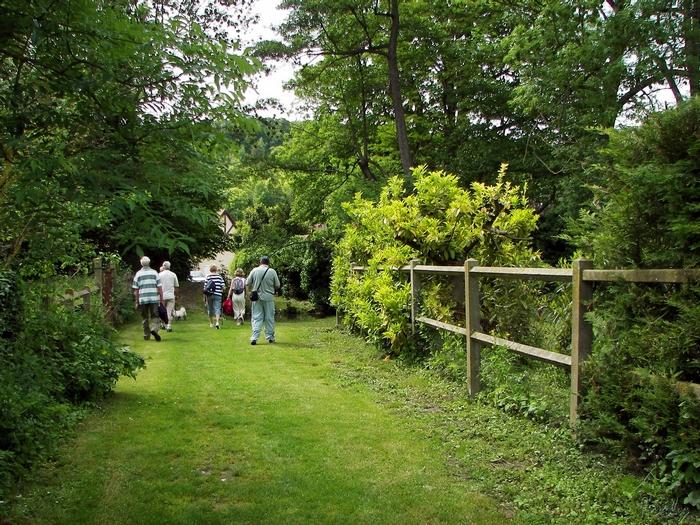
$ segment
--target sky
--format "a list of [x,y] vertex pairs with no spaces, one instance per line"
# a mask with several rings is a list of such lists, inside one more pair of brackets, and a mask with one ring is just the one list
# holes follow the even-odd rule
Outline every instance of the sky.
[[[275,98],[279,100],[285,109],[285,115],[280,115],[278,110],[260,111],[261,115],[267,117],[284,117],[290,119],[302,119],[307,117],[296,105],[296,99],[293,93],[282,89],[283,83],[292,78],[295,69],[289,64],[274,64],[275,70],[271,75],[261,78],[257,83],[257,92],[249,88],[245,95],[245,103],[254,104],[257,99]],[[287,11],[277,9],[277,5],[283,0],[255,0],[253,7],[253,12],[259,14],[260,20],[258,24],[251,28],[249,34],[244,37],[244,46],[260,40],[276,38],[276,33],[272,30],[272,26],[282,23],[287,15]],[[672,105],[676,105],[669,89],[656,95],[663,101],[668,100]],[[627,122],[625,117],[620,117],[621,122]]]
[[[250,88],[246,93],[246,102],[253,104],[257,99],[274,98],[280,100],[286,111],[285,115],[280,115],[278,111],[260,112],[264,116],[269,117],[273,116],[290,118],[301,117],[300,113],[294,109],[295,97],[293,93],[282,90],[282,84],[292,78],[294,70],[290,64],[274,64],[275,70],[268,76],[261,78],[257,83],[257,93]],[[286,18],[287,12],[276,8],[281,0],[256,0],[252,11],[260,15],[260,21],[256,26],[252,27],[250,33],[244,38],[246,43],[250,43],[261,40],[276,38],[276,33],[272,30],[272,26],[280,24]]]

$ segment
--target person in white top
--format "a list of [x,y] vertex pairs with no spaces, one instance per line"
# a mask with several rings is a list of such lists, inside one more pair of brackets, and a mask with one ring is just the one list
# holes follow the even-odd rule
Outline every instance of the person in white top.
[[162,287],[164,304],[166,308],[168,316],[168,323],[166,327],[167,333],[172,331],[171,323],[173,318],[176,303],[179,299],[179,283],[177,275],[170,270],[171,264],[168,260],[162,263],[162,270],[159,274]]
[[246,282],[245,275],[243,269],[239,267],[235,271],[235,275],[231,282],[231,283],[228,293],[228,298],[232,298],[233,316],[237,323],[237,325],[241,325],[244,323],[246,300],[245,290]]

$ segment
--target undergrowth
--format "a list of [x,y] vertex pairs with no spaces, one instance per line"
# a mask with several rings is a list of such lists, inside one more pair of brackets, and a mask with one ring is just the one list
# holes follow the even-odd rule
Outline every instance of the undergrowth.
[[[553,367],[544,367],[528,377],[524,368],[518,371],[517,359],[496,360],[502,352],[495,350],[492,361],[486,353],[483,357],[488,374],[509,374],[512,370],[521,377],[507,393],[492,390],[476,399],[470,398],[463,377],[459,359],[448,359],[439,367],[439,360],[422,361],[402,357],[388,361],[377,359],[376,351],[367,345],[363,354],[355,354],[350,343],[335,371],[336,378],[349,386],[359,384],[371,386],[385,405],[406,417],[408,427],[425,435],[444,452],[447,464],[454,476],[475,482],[480,489],[501,500],[516,524],[603,524],[648,525],[700,523],[700,513],[672,497],[625,461],[583,447],[569,427],[562,401],[568,401],[567,375]],[[460,358],[460,344],[451,346],[453,358]],[[524,381],[541,386],[525,393]]]
[[0,325],[4,327],[0,335],[0,498],[12,488],[17,479],[38,463],[52,457],[60,444],[92,405],[113,390],[120,376],[135,377],[136,371],[145,366],[143,358],[113,342],[114,329],[104,321],[104,313],[99,305],[87,312],[75,311],[68,305],[54,299],[57,293],[46,285],[22,283],[12,272],[0,272]]

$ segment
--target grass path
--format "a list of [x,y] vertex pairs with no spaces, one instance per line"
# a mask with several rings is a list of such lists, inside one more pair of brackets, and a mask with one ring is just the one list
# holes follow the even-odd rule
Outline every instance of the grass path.
[[289,524],[369,523],[373,524],[504,523],[508,521],[494,500],[476,494],[466,482],[449,474],[443,454],[418,432],[413,432],[396,412],[378,402],[378,394],[361,385],[347,385],[333,378],[339,347],[349,342],[333,330],[334,320],[278,323],[278,343],[249,345],[250,326],[238,327],[227,321],[221,330],[210,329],[204,315],[191,315],[187,322],[175,323],[173,333],[163,333],[163,342],[143,341],[138,323],[126,327],[120,339],[146,358],[148,368],[135,381],[124,379],[99,413],[85,420],[57,463],[38,471],[23,489],[23,503],[14,505],[10,523],[43,524],[175,525],[252,523]]

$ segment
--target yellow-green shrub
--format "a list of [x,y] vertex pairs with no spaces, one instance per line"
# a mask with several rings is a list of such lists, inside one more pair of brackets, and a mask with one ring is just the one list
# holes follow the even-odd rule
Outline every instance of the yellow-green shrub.
[[[536,224],[536,215],[527,203],[524,190],[504,181],[506,166],[502,166],[496,185],[473,183],[469,189],[459,187],[457,177],[440,172],[429,172],[423,167],[413,171],[413,187],[407,188],[406,181],[398,177],[391,178],[377,202],[370,202],[357,195],[354,201],[346,205],[346,210],[352,219],[336,249],[331,287],[331,301],[344,315],[346,322],[366,335],[368,339],[389,351],[399,353],[410,344],[410,292],[407,274],[396,270],[416,258],[423,264],[462,265],[467,258],[475,258],[483,265],[514,266],[531,266],[539,263],[539,255],[530,248],[529,237]],[[423,291],[423,309],[432,317],[445,320],[453,306],[448,284],[444,277],[425,276]],[[364,272],[350,272],[351,262],[367,267]],[[506,313],[516,319],[522,319],[522,312],[517,308]],[[529,305],[521,302],[523,308],[532,310]]]

